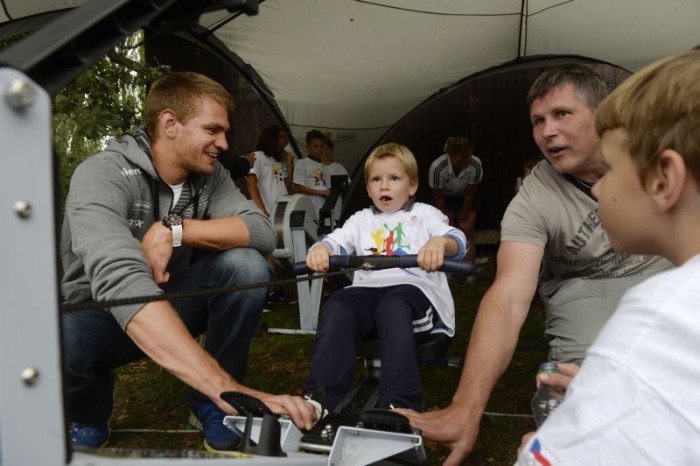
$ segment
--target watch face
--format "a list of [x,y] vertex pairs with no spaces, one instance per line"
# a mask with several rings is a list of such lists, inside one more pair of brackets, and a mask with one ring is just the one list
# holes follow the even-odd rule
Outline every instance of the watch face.
[[175,225],[181,225],[182,223],[182,218],[176,214],[168,214],[163,220],[164,225],[169,227],[170,228]]

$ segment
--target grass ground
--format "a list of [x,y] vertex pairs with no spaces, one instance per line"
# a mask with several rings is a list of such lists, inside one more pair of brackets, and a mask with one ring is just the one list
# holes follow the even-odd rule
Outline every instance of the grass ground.
[[[114,431],[108,446],[117,448],[182,449],[201,449],[201,436],[195,431],[188,430],[187,422],[189,411],[184,386],[175,378],[149,361],[141,361],[125,367],[119,371],[114,413],[110,423]],[[542,341],[543,311],[535,306],[531,312],[522,331],[518,348],[510,366],[497,385],[487,408],[488,414],[482,419],[480,437],[465,465],[511,465],[515,458],[515,452],[522,434],[532,429],[532,421],[526,416],[530,411],[529,404],[534,388],[534,377],[539,363],[546,359],[546,350]],[[263,314],[260,330],[253,341],[250,352],[247,385],[270,392],[283,393],[298,392],[309,370],[309,361],[313,336],[268,334],[266,328],[298,328],[298,309],[294,306],[275,305],[272,312]],[[494,254],[484,254],[489,260],[476,275],[476,283],[466,286],[451,285],[457,311],[457,332],[450,348],[450,357],[458,363],[463,357],[479,301],[492,281],[495,271]],[[461,367],[427,366],[422,369],[426,395],[426,408],[432,410],[448,405],[459,379]],[[426,447],[430,465],[439,465],[449,452],[446,448],[428,441]],[[163,433],[157,430],[180,431]]]

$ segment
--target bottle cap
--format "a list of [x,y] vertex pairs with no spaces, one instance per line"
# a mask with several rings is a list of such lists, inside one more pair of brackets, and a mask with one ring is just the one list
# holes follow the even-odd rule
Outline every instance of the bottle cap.
[[556,373],[560,372],[559,371],[557,362],[547,362],[540,364],[539,372]]

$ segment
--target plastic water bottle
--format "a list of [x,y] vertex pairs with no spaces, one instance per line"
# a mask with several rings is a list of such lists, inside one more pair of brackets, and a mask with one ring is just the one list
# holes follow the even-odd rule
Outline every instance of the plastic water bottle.
[[[541,426],[550,414],[564,399],[564,390],[541,383],[532,400],[531,405],[537,427]],[[539,373],[559,373],[558,367],[556,362],[548,362],[540,364]]]

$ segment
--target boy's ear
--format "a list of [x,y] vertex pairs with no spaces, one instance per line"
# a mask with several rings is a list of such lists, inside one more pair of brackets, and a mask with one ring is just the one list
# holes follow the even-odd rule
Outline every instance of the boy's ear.
[[660,155],[648,175],[646,184],[647,190],[660,211],[666,211],[676,205],[679,200],[686,181],[687,171],[684,159],[676,150],[666,149]]
[[411,180],[410,196],[414,196],[416,194],[418,187],[418,178]]

